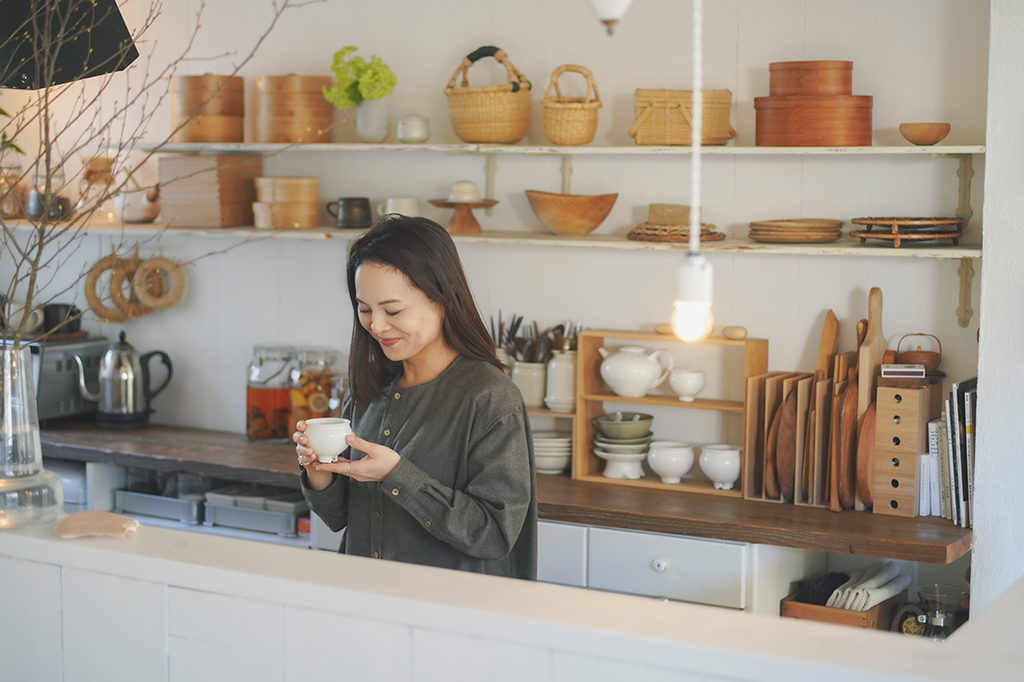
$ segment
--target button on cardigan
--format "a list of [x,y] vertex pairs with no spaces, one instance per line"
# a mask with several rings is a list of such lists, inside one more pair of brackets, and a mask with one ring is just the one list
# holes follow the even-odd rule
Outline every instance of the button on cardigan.
[[[406,387],[389,386],[378,400],[363,409],[356,409],[349,395],[342,410],[358,437],[393,448],[403,459],[382,482],[358,482],[340,474],[322,491],[311,490],[304,469],[300,476],[304,494],[312,510],[334,531],[344,530],[343,553],[526,579],[536,579],[537,511],[534,457],[528,414],[519,389],[494,365],[459,355],[438,377],[422,385]],[[358,460],[366,454],[351,449],[343,455]]]

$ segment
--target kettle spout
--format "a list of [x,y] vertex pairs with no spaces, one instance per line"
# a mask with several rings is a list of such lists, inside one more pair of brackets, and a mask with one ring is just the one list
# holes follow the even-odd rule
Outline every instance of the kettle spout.
[[94,392],[90,391],[86,384],[85,377],[85,372],[83,363],[80,357],[77,353],[71,354],[77,364],[79,388],[81,394],[84,399],[93,402],[99,402],[99,391]]
[[597,349],[602,358],[607,359],[611,353],[607,349],[603,347],[600,347]]

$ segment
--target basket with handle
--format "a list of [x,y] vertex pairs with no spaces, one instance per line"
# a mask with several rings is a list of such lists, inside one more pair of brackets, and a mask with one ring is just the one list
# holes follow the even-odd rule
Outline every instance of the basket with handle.
[[[549,86],[542,100],[544,134],[552,144],[570,146],[587,144],[592,140],[596,131],[598,119],[598,110],[602,105],[596,84],[591,71],[582,65],[566,64],[556,68],[552,74]],[[560,76],[566,72],[579,73],[586,78],[587,88],[586,97],[568,97],[562,95],[558,83]]]
[[[634,96],[635,120],[628,132],[638,145],[690,145],[692,125],[692,91],[637,89]],[[702,90],[703,111],[702,145],[725,145],[736,136],[736,132],[729,124],[731,94],[730,90]]]
[[[456,135],[465,142],[510,144],[518,142],[525,137],[529,123],[531,84],[512,64],[503,50],[493,46],[483,46],[466,56],[454,73],[445,90],[448,101],[451,122]],[[492,86],[468,86],[468,70],[475,62],[485,57],[493,57],[507,69],[508,83]],[[461,72],[462,76],[461,84],[455,85]]]

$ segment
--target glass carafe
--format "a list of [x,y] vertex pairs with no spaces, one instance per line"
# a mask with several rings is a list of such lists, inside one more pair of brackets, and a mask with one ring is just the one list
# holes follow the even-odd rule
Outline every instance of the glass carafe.
[[115,219],[113,191],[114,187],[113,160],[105,157],[96,157],[89,160],[83,170],[80,186],[80,196],[74,207],[75,214],[89,213],[89,223],[113,223]]
[[296,350],[287,346],[265,346],[257,345],[248,368],[246,420],[246,433],[250,440],[286,441],[292,433],[289,429],[290,413],[289,390],[290,374],[293,368]]
[[300,420],[325,417],[337,417],[341,415],[341,403],[346,386],[346,379],[337,369],[339,354],[334,349],[318,348],[299,348],[297,356],[297,364],[292,373],[289,393],[291,405],[291,419],[289,430],[294,431],[295,423]]
[[956,616],[965,595],[965,591],[953,586],[940,584],[920,585],[918,592],[925,615],[919,617],[919,622],[924,619],[925,630],[924,637],[939,641],[945,640],[957,627]]
[[60,170],[52,170],[48,176],[45,172],[35,174],[33,184],[29,190],[27,196],[24,216],[37,221],[46,217],[48,222],[60,222],[70,220],[73,215],[72,203],[64,194],[66,190],[64,173]]

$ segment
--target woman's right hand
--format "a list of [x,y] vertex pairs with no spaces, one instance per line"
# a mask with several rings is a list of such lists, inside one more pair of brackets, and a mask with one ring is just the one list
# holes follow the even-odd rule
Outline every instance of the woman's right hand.
[[320,463],[314,449],[308,445],[308,440],[305,434],[306,424],[304,420],[299,420],[296,425],[296,430],[292,435],[292,439],[296,444],[296,451],[299,464],[305,468],[310,486],[315,490],[322,490],[331,484],[334,474],[328,471],[316,471],[316,464]]

